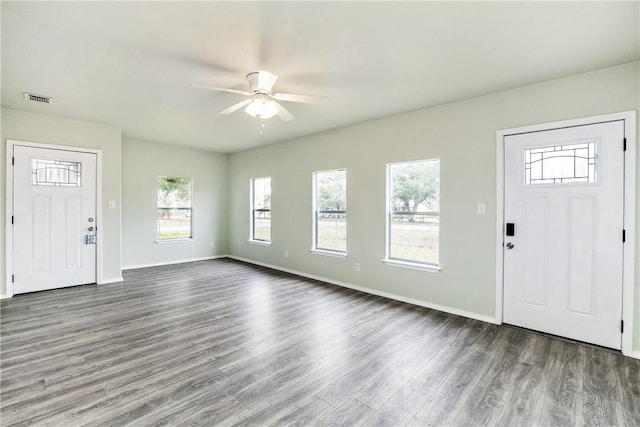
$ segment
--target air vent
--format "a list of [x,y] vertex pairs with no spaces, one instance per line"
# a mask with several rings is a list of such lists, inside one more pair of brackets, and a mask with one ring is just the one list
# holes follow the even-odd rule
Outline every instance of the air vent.
[[49,104],[53,103],[53,98],[51,97],[24,92],[24,99],[28,101],[36,102],[38,103]]

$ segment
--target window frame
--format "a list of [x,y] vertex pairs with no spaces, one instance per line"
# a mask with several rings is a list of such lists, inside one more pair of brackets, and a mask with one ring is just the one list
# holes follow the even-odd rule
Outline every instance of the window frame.
[[[257,181],[268,179],[269,181],[269,194],[272,195],[272,178],[269,176],[250,178],[250,202],[249,235],[249,242],[261,245],[270,246],[272,241],[271,203],[269,203],[269,209],[261,208],[255,208],[256,201],[255,198],[255,185]],[[269,212],[269,240],[256,238],[255,233],[256,230],[255,225],[256,212]]]
[[[440,221],[438,227],[438,264],[418,260],[392,257],[391,255],[392,239],[391,232],[392,222],[392,216],[396,213],[404,211],[393,211],[392,206],[393,198],[392,167],[396,165],[423,163],[437,161],[439,170],[438,177],[438,203],[440,206],[441,197],[440,191],[441,187],[441,158],[436,157],[425,159],[386,163],[386,189],[385,210],[386,214],[385,227],[385,256],[381,261],[387,265],[423,271],[436,273],[442,270],[440,252]],[[438,211],[438,218],[440,219],[441,209],[439,206]]]
[[[312,172],[312,243],[311,252],[322,255],[325,255],[337,257],[346,257],[348,252],[348,226],[347,222],[348,214],[348,205],[346,202],[348,196],[347,189],[348,173],[346,168],[334,168],[336,169],[331,169],[316,171]],[[323,173],[336,172],[339,171],[344,171],[344,180],[345,204],[347,204],[347,208],[343,210],[326,210],[320,211],[317,209],[318,201],[318,175]],[[324,213],[328,212],[345,215],[345,232],[347,236],[344,250],[340,250],[321,247],[318,246],[318,216],[320,212]]]
[[[193,241],[194,237],[194,187],[195,189],[194,178],[181,176],[158,175],[156,181],[156,238],[155,242],[160,244]],[[161,178],[173,178],[188,179],[190,183],[190,202],[188,208],[179,207],[179,208],[174,207],[160,206],[157,200],[157,195],[160,190],[159,186]],[[160,210],[182,210],[189,211],[189,237],[160,237],[160,225],[159,214]]]

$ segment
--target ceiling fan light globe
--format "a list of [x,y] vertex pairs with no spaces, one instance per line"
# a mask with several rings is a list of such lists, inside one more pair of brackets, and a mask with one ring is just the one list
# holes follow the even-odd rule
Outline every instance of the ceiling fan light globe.
[[248,114],[255,118],[266,119],[271,118],[276,115],[279,111],[278,107],[273,103],[268,100],[261,98],[256,98],[246,107],[244,111]]
[[276,105],[275,105],[271,102],[268,101],[263,104],[262,114],[261,112],[260,117],[263,119],[267,119],[271,118],[277,114],[279,110],[278,109]]
[[245,109],[244,111],[253,117],[260,117],[262,113],[263,109],[263,104],[262,100],[258,99],[254,99]]

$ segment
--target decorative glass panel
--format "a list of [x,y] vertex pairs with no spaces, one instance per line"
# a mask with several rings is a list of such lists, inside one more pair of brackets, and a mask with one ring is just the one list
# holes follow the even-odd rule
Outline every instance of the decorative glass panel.
[[540,184],[560,184],[582,182],[596,183],[596,142],[591,142],[584,143],[553,146],[525,149],[525,185]]
[[37,186],[56,186],[77,187],[81,187],[81,163],[77,162],[54,160],[32,159],[32,185]]

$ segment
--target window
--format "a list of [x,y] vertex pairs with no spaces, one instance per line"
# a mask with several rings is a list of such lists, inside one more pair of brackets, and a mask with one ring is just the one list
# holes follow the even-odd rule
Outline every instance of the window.
[[347,245],[347,226],[346,219],[347,215],[346,194],[346,169],[323,171],[314,173],[314,224],[313,249],[324,251],[330,251],[342,253],[346,253]]
[[250,236],[250,240],[262,242],[271,242],[271,177],[257,178],[251,180],[251,213]]
[[32,185],[37,186],[52,186],[81,187],[81,169],[82,164],[79,162],[55,160],[32,159]]
[[525,184],[560,184],[581,182],[596,183],[596,161],[597,155],[595,142],[548,146],[535,148],[525,149]]
[[439,236],[440,162],[439,158],[421,161],[388,164],[388,208],[387,231],[387,261],[395,260],[401,263],[420,264],[433,267],[439,265]]
[[162,177],[158,177],[157,196],[157,240],[183,239],[192,238],[192,195],[193,183],[191,178],[177,177]]

